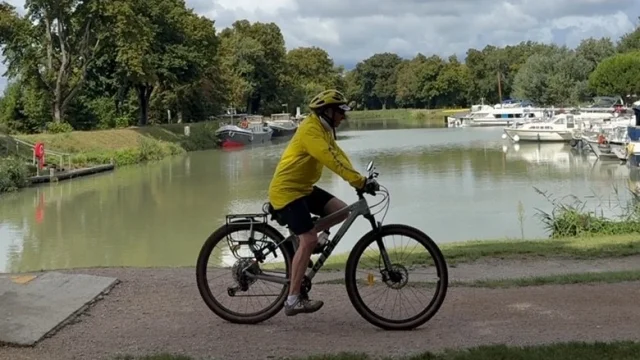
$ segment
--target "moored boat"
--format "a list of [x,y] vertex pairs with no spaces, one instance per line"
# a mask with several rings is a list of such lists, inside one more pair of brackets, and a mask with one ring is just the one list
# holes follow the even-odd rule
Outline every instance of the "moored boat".
[[238,125],[228,124],[222,126],[214,133],[221,143],[222,147],[240,147],[248,145],[263,144],[269,142],[272,137],[273,131],[266,123],[250,122],[245,119],[243,119]]
[[573,139],[573,133],[576,127],[574,115],[570,114],[560,114],[547,121],[538,121],[526,123],[521,125],[515,124],[513,126],[504,128],[504,138],[508,137],[515,142],[524,141],[547,142],[568,142]]
[[290,114],[286,113],[281,114],[271,114],[271,120],[266,121],[267,125],[273,130],[272,138],[285,138],[293,136],[297,130],[298,126],[291,118]]

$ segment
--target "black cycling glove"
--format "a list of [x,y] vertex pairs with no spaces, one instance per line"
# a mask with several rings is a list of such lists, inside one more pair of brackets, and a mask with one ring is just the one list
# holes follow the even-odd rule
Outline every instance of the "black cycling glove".
[[376,179],[371,179],[367,178],[363,187],[362,190],[363,193],[367,193],[375,196],[377,191],[380,189],[379,185]]

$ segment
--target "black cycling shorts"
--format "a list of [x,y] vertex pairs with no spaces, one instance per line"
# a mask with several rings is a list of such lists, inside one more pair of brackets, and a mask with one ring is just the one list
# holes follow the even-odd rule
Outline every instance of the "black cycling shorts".
[[277,212],[279,216],[288,227],[293,234],[298,235],[308,232],[313,229],[314,225],[311,218],[311,214],[322,217],[326,216],[325,209],[326,204],[335,196],[328,192],[314,185],[312,192],[308,195],[297,199],[288,204]]

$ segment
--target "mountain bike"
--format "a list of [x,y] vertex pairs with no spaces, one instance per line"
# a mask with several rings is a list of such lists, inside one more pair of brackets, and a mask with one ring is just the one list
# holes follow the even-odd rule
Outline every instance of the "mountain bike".
[[[388,209],[390,196],[388,190],[380,184],[378,193],[384,194],[384,200],[370,208],[362,190],[356,190],[358,198],[356,202],[324,218],[314,217],[314,221],[321,228],[333,218],[349,214],[332,239],[319,251],[320,255],[315,264],[311,262],[302,283],[300,296],[307,297],[312,286],[312,281],[355,220],[361,215],[368,220],[372,229],[357,241],[348,256],[344,274],[344,282],[350,302],[361,316],[370,323],[385,330],[407,330],[421,326],[433,317],[444,302],[448,286],[448,268],[444,257],[437,245],[428,235],[416,228],[401,224],[382,225],[382,221],[377,222],[370,209],[387,201],[382,207],[385,211],[384,218]],[[203,245],[197,260],[196,275],[199,292],[206,305],[217,315],[227,321],[239,324],[254,324],[262,322],[274,316],[282,309],[288,294],[290,270],[297,238],[292,235],[285,238],[283,234],[268,223],[268,215],[282,226],[285,225],[270,210],[266,202],[262,213],[248,214],[231,214],[226,216],[226,223],[210,235]],[[258,280],[283,286],[279,293],[268,295],[277,299],[260,311],[244,314],[230,310],[221,304],[222,298],[213,297],[207,273],[207,265],[216,245],[225,241],[230,248],[225,254],[235,263],[224,272],[231,275],[234,285],[226,288],[227,297],[247,297],[247,304],[253,295],[245,295]],[[428,301],[420,302],[418,314],[399,320],[389,319],[378,314],[365,304],[357,284],[366,283],[370,288],[399,290],[406,287],[414,292],[421,288],[433,287],[436,294]],[[414,254],[386,247],[382,238],[395,235],[402,235],[414,240],[427,250]],[[435,267],[438,281],[421,283],[414,287],[408,286],[409,270]],[[377,257],[378,265],[369,267],[366,280],[356,278],[356,267],[364,255]],[[409,266],[390,261],[391,252],[409,256]],[[273,267],[262,265],[269,254],[277,258],[279,252],[282,256],[282,262]],[[368,179],[376,179],[378,175],[372,161],[367,165]],[[232,235],[241,231],[250,231],[248,240],[235,240]],[[239,256],[238,249],[245,245],[250,249],[247,256]],[[377,249],[370,252],[364,251],[370,245],[377,245]],[[258,232],[265,235],[259,238],[254,235]]]

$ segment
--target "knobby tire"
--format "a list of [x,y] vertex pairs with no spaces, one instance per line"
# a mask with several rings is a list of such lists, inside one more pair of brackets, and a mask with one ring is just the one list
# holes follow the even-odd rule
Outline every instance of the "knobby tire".
[[[251,225],[248,223],[232,223],[223,226],[210,235],[203,245],[199,254],[197,262],[196,271],[197,284],[201,297],[209,308],[218,316],[227,321],[238,324],[256,324],[264,321],[276,315],[283,307],[287,297],[289,286],[284,284],[281,293],[276,301],[264,310],[252,315],[245,315],[225,309],[215,298],[211,292],[207,279],[207,265],[211,254],[216,245],[222,241],[227,243],[226,237],[230,234],[240,231],[249,231]],[[293,256],[293,251],[289,242],[283,242],[284,238],[283,235],[271,226],[263,223],[254,223],[252,228],[256,231],[266,235],[269,239],[279,244],[276,254],[284,258],[286,273],[286,277],[289,278],[291,263]],[[226,297],[226,288],[224,294]]]
[[356,282],[356,270],[360,258],[368,246],[376,241],[376,234],[373,230],[366,234],[358,241],[352,250],[346,264],[345,275],[346,291],[353,306],[360,315],[371,324],[386,330],[409,330],[419,327],[431,319],[438,311],[445,299],[448,286],[448,271],[445,258],[435,242],[427,235],[421,231],[411,226],[399,224],[389,224],[381,227],[380,232],[381,238],[392,235],[403,235],[417,241],[427,249],[432,258],[440,280],[436,287],[436,293],[428,305],[417,315],[405,321],[391,320],[384,318],[370,310],[363,301],[359,293]]

